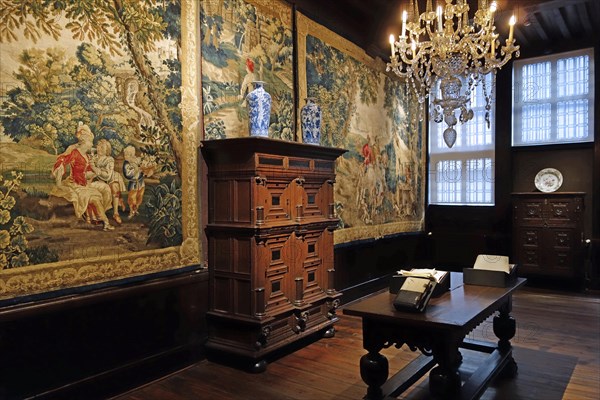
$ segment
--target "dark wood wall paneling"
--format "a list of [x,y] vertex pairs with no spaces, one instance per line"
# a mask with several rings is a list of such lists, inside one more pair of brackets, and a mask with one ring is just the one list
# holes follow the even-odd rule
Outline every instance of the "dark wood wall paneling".
[[[600,136],[599,88],[600,80],[600,44],[591,40],[586,40],[554,42],[522,53],[521,58],[528,58],[592,47],[594,48],[595,62],[595,76],[594,135],[595,139],[594,143],[561,145],[518,147],[512,149],[510,153],[511,159],[511,182],[510,190],[516,192],[535,191],[534,178],[538,171],[544,168],[555,168],[562,172],[564,180],[559,191],[580,191],[586,193],[584,200],[585,205],[584,216],[584,240],[590,240],[585,249],[585,281],[582,286],[586,289],[596,290],[600,289]],[[504,100],[499,99],[497,107],[511,108],[511,96]],[[510,125],[507,126],[507,134],[510,140]],[[498,87],[505,86],[504,91],[509,85],[498,85]],[[504,122],[510,121],[508,115]],[[550,284],[561,283],[549,281]],[[509,79],[511,75],[507,74]]]
[[199,270],[121,287],[104,289],[42,301],[5,307],[0,310],[0,352],[3,361],[0,365],[0,400],[24,399],[35,395],[45,399],[64,399],[69,398],[102,399],[142,384],[192,363],[200,358],[206,330],[203,316],[207,308],[208,277],[206,271]]
[[431,255],[432,251],[430,237],[424,232],[417,232],[397,235],[376,240],[368,240],[335,246],[335,259],[336,279],[335,286],[344,293],[342,302],[347,303],[388,285],[391,275],[400,269],[421,268],[432,267]]

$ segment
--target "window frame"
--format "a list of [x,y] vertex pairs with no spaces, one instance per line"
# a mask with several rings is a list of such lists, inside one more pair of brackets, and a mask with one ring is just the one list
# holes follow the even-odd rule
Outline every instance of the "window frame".
[[[512,76],[513,81],[512,96],[512,105],[511,148],[546,146],[561,146],[577,144],[593,143],[595,134],[594,130],[595,96],[594,47],[587,48],[518,60],[513,61]],[[522,114],[523,105],[528,103],[523,98],[523,84],[522,71],[526,66],[540,63],[550,62],[550,74],[548,83],[550,94],[546,101],[530,101],[529,104],[550,105],[549,139],[534,141],[523,141],[522,126],[523,119],[516,116]],[[587,95],[577,95],[558,97],[558,90],[557,78],[558,72],[557,63],[561,60],[587,55],[589,62]],[[559,139],[559,121],[558,104],[567,100],[580,100],[587,99],[587,137],[583,139],[577,138]]]
[[[490,114],[490,128],[485,125],[485,99],[482,93],[483,89],[481,82],[472,90],[480,95],[476,102],[473,93],[470,104],[475,114],[474,119],[464,124],[458,123],[455,127],[457,134],[456,144],[451,148],[447,148],[440,136],[447,127],[444,122],[438,123],[428,120],[428,188],[427,192],[428,205],[435,206],[493,207],[496,203],[495,173],[496,133],[496,77],[494,73],[490,73],[487,83],[489,94],[492,98]],[[444,161],[451,162],[460,162],[461,171],[460,186],[461,201],[442,201],[440,194],[440,188],[444,185],[443,181],[438,180],[443,171],[438,168],[439,163]],[[488,182],[484,180],[475,182],[491,185],[489,195],[484,189],[483,196],[489,196],[489,202],[468,202],[469,193],[468,189],[470,176],[468,169],[468,162],[483,159],[490,160],[480,172],[485,175],[492,174]],[[469,130],[468,125],[476,122],[479,117],[479,123],[485,126],[485,132],[475,135],[484,138],[483,143],[469,144],[467,138]],[[463,85],[467,81],[464,77]],[[431,124],[435,124],[433,129]]]

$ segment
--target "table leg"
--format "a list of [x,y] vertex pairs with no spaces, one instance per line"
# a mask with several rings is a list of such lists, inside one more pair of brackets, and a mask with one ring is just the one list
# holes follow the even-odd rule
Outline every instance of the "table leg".
[[360,360],[360,372],[362,380],[368,385],[367,394],[364,399],[373,400],[378,400],[383,398],[383,395],[381,387],[386,381],[389,373],[389,366],[387,358],[376,351],[370,352],[362,356]]
[[460,374],[458,370],[462,360],[462,356],[459,350],[459,342],[451,341],[447,341],[440,346],[433,349],[434,359],[438,365],[430,371],[429,382],[430,392],[437,396],[449,398],[454,398],[454,395],[460,390],[461,384]]
[[[511,352],[512,348],[510,341],[514,336],[516,332],[516,321],[510,314],[512,307],[512,297],[509,297],[507,301],[499,310],[499,315],[495,316],[493,320],[493,328],[495,335],[499,338],[498,345],[499,352]],[[517,365],[511,354],[506,365],[502,371],[503,376],[514,377],[517,373]]]

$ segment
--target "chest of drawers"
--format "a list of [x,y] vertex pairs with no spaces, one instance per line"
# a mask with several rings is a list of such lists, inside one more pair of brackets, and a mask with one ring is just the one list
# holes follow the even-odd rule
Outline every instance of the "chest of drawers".
[[581,277],[583,272],[583,227],[584,193],[579,192],[535,193],[512,193],[513,211],[513,253],[515,258],[514,262],[519,265],[520,274],[575,278]]
[[210,310],[208,314],[209,336],[206,348],[213,351],[230,353],[248,360],[252,369],[259,371],[264,369],[266,355],[281,347],[318,331],[332,333],[341,294],[334,289],[333,232],[340,223],[334,212],[333,187],[335,180],[335,161],[345,150],[255,137],[204,141],[202,151],[208,167],[208,220],[207,229],[210,290]]

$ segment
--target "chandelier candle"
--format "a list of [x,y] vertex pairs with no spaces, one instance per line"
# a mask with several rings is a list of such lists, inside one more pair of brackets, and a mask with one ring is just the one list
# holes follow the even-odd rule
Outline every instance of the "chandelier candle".
[[[477,85],[484,81],[486,74],[494,74],[514,56],[519,57],[519,49],[513,38],[515,21],[514,16],[510,18],[508,38],[502,46],[494,24],[494,15],[497,3],[486,0],[479,0],[479,6],[473,15],[469,16],[470,9],[467,0],[445,0],[444,6],[438,6],[434,11],[431,0],[427,0],[425,12],[419,13],[417,0],[410,0],[409,11],[402,11],[402,33],[396,42],[394,36],[390,36],[391,57],[386,69],[405,79],[414,91],[420,104],[430,97],[430,116],[435,123],[446,122],[447,128],[442,135],[449,148],[453,146],[457,135],[454,128],[457,122],[465,123],[473,118],[473,112],[470,106],[471,95]],[[494,85],[490,88],[482,84],[486,105],[486,120],[489,125],[489,112],[493,98]]]
[[509,25],[510,29],[509,30],[509,34],[508,41],[511,42],[513,41],[514,26],[516,22],[516,19],[514,15],[512,15],[509,21]]

